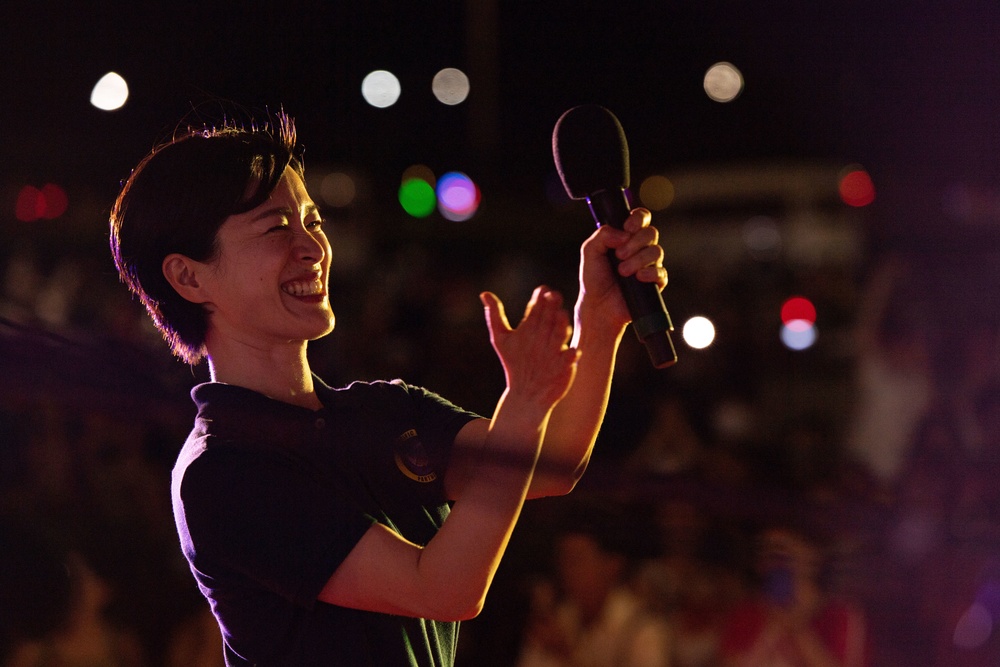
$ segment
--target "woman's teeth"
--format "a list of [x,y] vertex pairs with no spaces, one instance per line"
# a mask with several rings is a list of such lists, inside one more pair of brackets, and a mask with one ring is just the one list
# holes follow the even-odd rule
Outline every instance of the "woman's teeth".
[[320,295],[324,291],[322,282],[318,279],[313,280],[297,281],[290,281],[281,285],[281,288],[284,292],[296,297]]

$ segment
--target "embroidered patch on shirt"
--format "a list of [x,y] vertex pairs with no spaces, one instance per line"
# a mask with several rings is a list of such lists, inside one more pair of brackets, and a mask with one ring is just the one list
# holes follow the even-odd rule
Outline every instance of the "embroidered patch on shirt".
[[394,456],[396,464],[400,471],[409,478],[422,483],[428,483],[437,479],[437,473],[433,468],[429,457],[415,429],[410,429],[398,437],[394,446]]

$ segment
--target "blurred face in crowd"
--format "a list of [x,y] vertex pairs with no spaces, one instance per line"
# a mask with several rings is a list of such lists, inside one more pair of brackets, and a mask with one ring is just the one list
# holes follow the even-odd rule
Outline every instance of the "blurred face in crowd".
[[761,537],[758,555],[758,567],[763,578],[765,593],[775,602],[782,604],[790,604],[801,593],[804,586],[812,587],[817,581],[822,565],[822,555],[819,549],[804,537],[792,531],[779,528],[767,530]]
[[594,538],[588,535],[571,533],[561,537],[556,548],[556,563],[560,584],[567,597],[579,608],[586,619],[596,617],[601,611],[608,593],[619,581],[624,564],[622,556],[606,552]]

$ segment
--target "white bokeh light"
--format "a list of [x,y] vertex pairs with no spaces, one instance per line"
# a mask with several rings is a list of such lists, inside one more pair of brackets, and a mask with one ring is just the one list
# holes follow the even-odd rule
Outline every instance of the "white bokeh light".
[[127,84],[123,77],[115,72],[107,72],[95,85],[91,93],[90,102],[96,108],[107,111],[111,111],[121,108],[128,99],[129,93]]
[[442,103],[448,105],[456,105],[466,101],[470,91],[470,84],[467,75],[459,69],[453,68],[446,68],[439,71],[432,80],[432,91],[435,97]]
[[789,350],[800,351],[808,349],[815,343],[817,336],[816,327],[811,323],[805,320],[792,320],[787,324],[782,326],[780,337],[782,342]]
[[362,95],[367,103],[378,108],[388,108],[397,102],[401,93],[401,86],[397,77],[389,71],[383,70],[375,70],[366,75],[361,86]]
[[702,316],[696,316],[687,320],[682,329],[682,336],[687,345],[695,349],[703,349],[711,345],[715,337],[715,328],[711,321],[707,318]]
[[711,66],[705,74],[703,83],[704,89],[708,96],[716,102],[725,103],[735,100],[742,91],[744,82],[742,74],[735,66],[727,62],[720,62]]

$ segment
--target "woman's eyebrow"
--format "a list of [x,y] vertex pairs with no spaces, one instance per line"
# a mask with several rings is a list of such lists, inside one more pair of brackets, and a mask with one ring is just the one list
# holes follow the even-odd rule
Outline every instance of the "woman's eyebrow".
[[[293,217],[296,213],[294,210],[286,206],[276,206],[262,211],[252,218],[250,222],[254,222],[272,217],[280,216],[288,218]],[[311,202],[304,206],[303,213],[307,215],[319,213],[319,208],[315,203]]]
[[287,207],[280,206],[263,210],[252,218],[250,222],[254,222],[268,218],[277,216],[286,217],[293,215],[293,211]]

